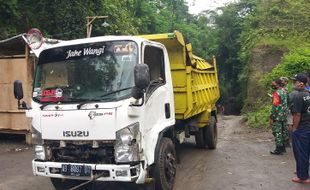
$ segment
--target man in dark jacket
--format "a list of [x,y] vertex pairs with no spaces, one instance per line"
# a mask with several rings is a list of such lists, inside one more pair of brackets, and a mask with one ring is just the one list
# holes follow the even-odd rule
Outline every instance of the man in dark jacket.
[[293,77],[294,83],[294,88],[298,90],[298,92],[294,98],[292,107],[293,121],[292,131],[293,149],[294,155],[296,162],[296,168],[297,176],[292,179],[293,182],[301,183],[310,184],[309,173],[309,167],[310,145],[310,93],[305,89],[307,82],[307,76],[304,74],[298,74]]

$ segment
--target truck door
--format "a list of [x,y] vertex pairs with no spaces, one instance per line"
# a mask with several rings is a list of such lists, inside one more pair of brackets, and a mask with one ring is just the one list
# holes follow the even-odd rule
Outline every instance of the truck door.
[[[169,62],[167,54],[165,48],[161,46],[156,44],[146,43],[143,47],[143,62],[149,66],[150,78],[150,84],[146,91],[145,106],[145,110],[146,116],[145,118],[146,130],[151,132],[152,130],[156,136],[156,132],[160,132],[166,127],[171,126],[171,123],[174,123],[174,110],[173,93],[173,89],[171,80]],[[168,64],[167,66],[166,61]]]

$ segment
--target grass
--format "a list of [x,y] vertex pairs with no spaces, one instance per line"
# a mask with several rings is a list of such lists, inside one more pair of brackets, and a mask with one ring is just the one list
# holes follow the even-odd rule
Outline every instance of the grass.
[[284,51],[290,50],[288,51],[293,51],[299,48],[306,47],[310,47],[310,44],[308,39],[300,37],[294,37],[282,39],[274,37],[266,36],[267,37],[262,37],[256,44],[255,46],[265,45],[274,46],[279,48]]
[[264,105],[255,111],[247,113],[245,115],[248,121],[248,125],[252,128],[268,128],[269,126],[269,119],[270,115],[271,105]]

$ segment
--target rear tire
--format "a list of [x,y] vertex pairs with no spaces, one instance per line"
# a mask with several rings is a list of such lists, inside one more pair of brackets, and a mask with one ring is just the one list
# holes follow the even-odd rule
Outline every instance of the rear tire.
[[206,145],[207,145],[209,149],[215,149],[217,144],[217,129],[216,120],[215,116],[211,116],[210,125],[211,126],[206,126],[205,129],[205,137]]
[[205,129],[206,127],[202,128],[199,128],[199,130],[197,134],[195,134],[195,138],[196,146],[199,148],[206,149],[207,147],[205,140],[205,134],[204,136],[205,132]]
[[56,190],[67,190],[78,185],[82,183],[82,181],[78,180],[69,179],[55,178],[50,178],[51,182]]
[[151,172],[151,176],[153,176],[155,180],[155,189],[158,190],[172,190],[173,188],[174,183],[176,174],[176,163],[177,165],[176,152],[175,147],[173,143],[170,138],[163,137],[159,145],[159,150],[156,156],[155,157],[155,164],[152,168]]
[[203,127],[204,128],[199,128],[199,132],[195,135],[195,139],[197,147],[200,148],[204,149],[208,148],[211,149],[215,149],[217,144],[217,129],[216,120],[215,116],[211,116],[210,120],[210,124]]

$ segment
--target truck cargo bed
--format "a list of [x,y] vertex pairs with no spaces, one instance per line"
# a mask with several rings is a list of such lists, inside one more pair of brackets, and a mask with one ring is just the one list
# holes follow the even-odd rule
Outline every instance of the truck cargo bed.
[[209,113],[215,109],[215,104],[219,97],[219,88],[215,58],[213,58],[212,64],[203,59],[193,55],[191,43],[187,43],[185,39],[181,33],[177,31],[173,33],[146,35],[140,36],[149,40],[159,42],[165,45],[167,49],[169,57],[172,74],[174,93],[175,107],[176,119],[184,120],[199,114],[203,113],[204,117],[200,118],[200,122],[205,123],[209,118]]

